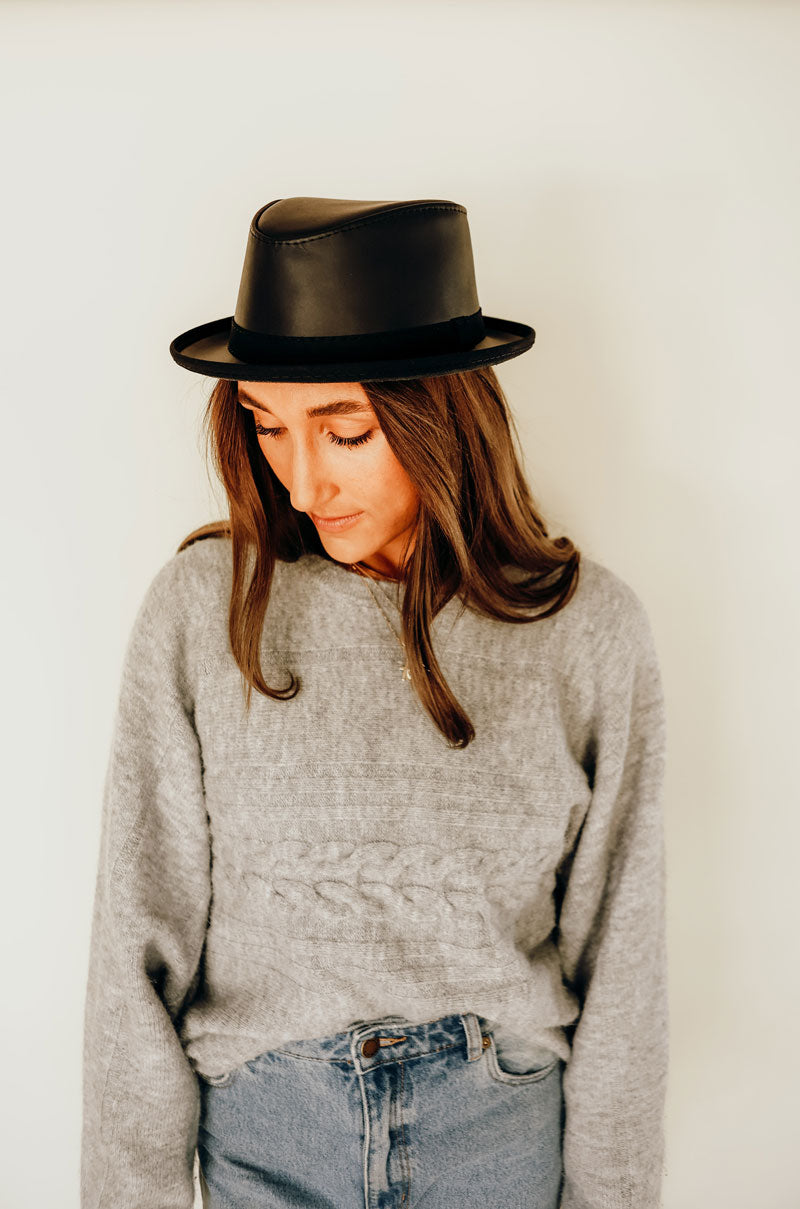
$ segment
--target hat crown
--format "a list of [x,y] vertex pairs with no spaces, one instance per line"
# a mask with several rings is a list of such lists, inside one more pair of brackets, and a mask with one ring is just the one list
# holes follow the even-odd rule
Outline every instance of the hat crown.
[[[417,329],[473,318],[468,342],[474,346],[484,335],[475,280],[471,242],[465,207],[448,201],[385,202],[301,197],[272,201],[257,211],[251,222],[234,319],[230,348],[237,356],[269,353],[268,343],[283,357],[287,340],[340,341],[391,334],[391,349],[398,349],[397,334],[407,332],[409,341]],[[424,348],[426,333],[422,333],[415,347]],[[330,349],[319,344],[319,354],[328,357]],[[454,335],[452,347],[464,346]]]
[[260,208],[252,220],[251,228],[255,227],[257,233],[282,242],[328,234],[348,224],[400,209],[415,209],[420,207],[443,206],[466,213],[466,208],[454,202],[434,199],[411,201],[375,201],[312,197],[293,197],[273,201]]

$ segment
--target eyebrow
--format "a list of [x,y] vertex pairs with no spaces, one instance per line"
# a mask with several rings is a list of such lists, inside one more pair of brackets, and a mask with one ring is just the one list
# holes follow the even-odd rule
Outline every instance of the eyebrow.
[[[314,418],[332,415],[364,414],[372,411],[371,407],[362,402],[350,399],[340,399],[307,408],[305,413],[308,418]],[[238,401],[246,400],[252,406],[247,408],[256,410],[264,414],[273,414],[266,408],[258,404],[256,400],[245,391],[239,388],[238,393]]]

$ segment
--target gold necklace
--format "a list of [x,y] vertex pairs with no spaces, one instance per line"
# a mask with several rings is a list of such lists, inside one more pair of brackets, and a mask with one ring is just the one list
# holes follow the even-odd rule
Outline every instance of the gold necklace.
[[[408,665],[407,653],[405,644],[396,632],[378,597],[369,582],[371,577],[357,564],[348,564],[350,568],[362,576],[367,582],[367,586],[395,638],[402,647],[404,655],[404,663],[402,667],[402,673],[404,680],[411,682],[411,671]],[[458,617],[458,613],[450,629],[447,640],[448,643]],[[425,669],[429,670],[428,665],[424,664]]]

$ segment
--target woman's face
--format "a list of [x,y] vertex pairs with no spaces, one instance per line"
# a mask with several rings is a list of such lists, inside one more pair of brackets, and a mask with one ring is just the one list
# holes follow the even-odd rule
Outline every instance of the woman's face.
[[[289,492],[292,506],[298,511],[307,513],[315,524],[323,546],[332,558],[343,563],[361,562],[388,578],[401,577],[402,548],[415,528],[418,494],[387,442],[361,383],[239,382],[238,397],[240,405],[254,412],[259,445],[274,474]],[[338,518],[360,513],[353,522],[338,530],[323,527],[322,518]]]

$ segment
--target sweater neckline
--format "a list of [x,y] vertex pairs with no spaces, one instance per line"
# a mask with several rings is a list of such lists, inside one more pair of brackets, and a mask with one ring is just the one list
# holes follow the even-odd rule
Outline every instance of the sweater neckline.
[[[400,581],[362,576],[352,570],[345,564],[313,552],[301,556],[301,560],[307,560],[309,568],[315,573],[326,579],[340,591],[354,600],[371,600],[370,587],[397,607],[401,609],[406,587],[405,581]],[[366,581],[368,577],[369,587]]]
[[[347,565],[325,557],[314,552],[310,552],[300,557],[307,560],[307,565],[310,571],[329,583],[335,591],[372,609],[378,608],[373,592],[377,592],[386,603],[401,614],[406,586],[405,581],[379,580],[370,580],[368,585],[365,578],[350,570]],[[431,620],[431,636],[436,639],[446,625],[448,635],[453,627],[461,629],[457,621],[465,608],[457,591]]]
[[[314,552],[307,552],[298,558],[312,574],[329,583],[341,594],[357,602],[373,600],[372,591],[375,591],[401,611],[406,587],[406,582],[386,579],[375,579],[369,577],[370,586],[367,586],[367,578],[349,569],[348,565]],[[440,611],[446,615],[452,610],[460,607],[461,601],[457,591]],[[505,568],[512,578],[526,574],[510,563]]]
[[[335,592],[356,603],[362,603],[374,609],[377,605],[372,592],[377,592],[383,600],[401,613],[407,584],[403,581],[370,579],[369,586],[364,576],[350,570],[347,565],[314,552],[308,552],[300,556],[300,560],[309,572],[330,585]],[[464,608],[457,591],[440,610],[432,620],[432,633],[436,633]]]

